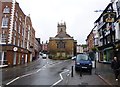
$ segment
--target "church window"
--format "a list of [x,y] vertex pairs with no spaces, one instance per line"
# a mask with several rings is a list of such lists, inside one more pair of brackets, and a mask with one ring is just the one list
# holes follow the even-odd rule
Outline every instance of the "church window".
[[61,41],[57,43],[57,48],[65,48],[65,42]]

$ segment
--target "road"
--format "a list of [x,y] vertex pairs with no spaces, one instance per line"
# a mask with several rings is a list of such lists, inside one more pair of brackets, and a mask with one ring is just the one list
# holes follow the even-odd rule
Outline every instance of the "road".
[[45,59],[39,58],[38,60],[28,65],[14,67],[12,68],[8,68],[1,70],[2,72],[2,79],[3,77],[2,84],[5,85],[48,85],[52,87],[56,85],[83,85],[81,84],[88,85],[108,85],[96,75],[95,74],[95,69],[93,69],[92,74],[91,76],[89,73],[90,72],[83,72],[83,74],[81,78],[79,72],[77,72],[73,71],[73,77],[71,77],[71,67],[74,66],[74,61],[69,59],[70,60],[55,60]]

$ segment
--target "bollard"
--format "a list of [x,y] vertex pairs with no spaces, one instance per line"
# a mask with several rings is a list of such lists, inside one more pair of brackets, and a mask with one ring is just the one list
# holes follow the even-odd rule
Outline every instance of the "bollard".
[[73,65],[71,68],[71,77],[73,77]]
[[80,67],[80,77],[82,77],[82,69]]

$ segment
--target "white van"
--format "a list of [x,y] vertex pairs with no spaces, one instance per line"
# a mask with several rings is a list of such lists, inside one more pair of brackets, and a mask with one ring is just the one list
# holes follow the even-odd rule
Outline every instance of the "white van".
[[46,53],[45,55],[44,53],[42,56],[43,59],[46,59],[47,57]]

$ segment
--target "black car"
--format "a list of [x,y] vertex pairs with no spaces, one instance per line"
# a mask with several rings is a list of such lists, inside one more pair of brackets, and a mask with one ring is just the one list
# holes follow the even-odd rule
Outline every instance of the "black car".
[[84,54],[79,54],[76,56],[75,63],[75,68],[76,72],[77,70],[86,69],[90,71],[91,74],[92,70],[92,62],[89,56],[88,55],[83,53]]

